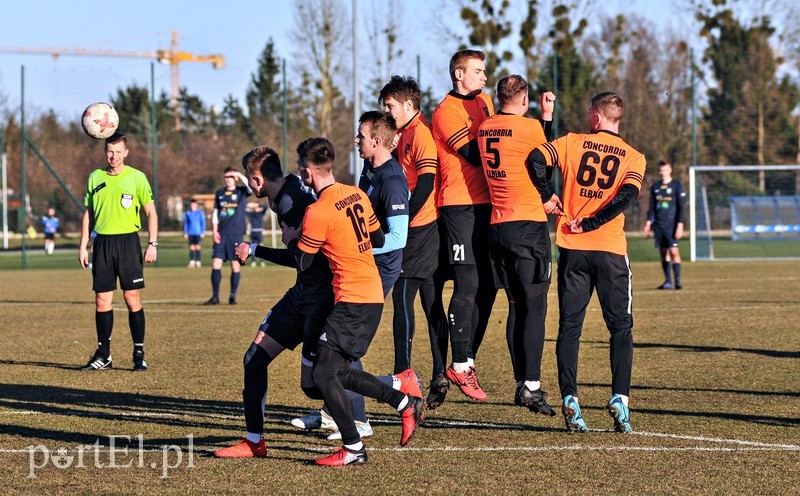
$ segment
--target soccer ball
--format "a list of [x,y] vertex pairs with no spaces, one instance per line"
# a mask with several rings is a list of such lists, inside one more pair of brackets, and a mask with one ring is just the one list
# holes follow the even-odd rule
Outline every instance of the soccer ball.
[[82,128],[86,134],[92,138],[100,140],[108,138],[116,132],[119,124],[119,117],[116,111],[110,104],[103,102],[98,102],[90,105],[84,110],[81,121]]

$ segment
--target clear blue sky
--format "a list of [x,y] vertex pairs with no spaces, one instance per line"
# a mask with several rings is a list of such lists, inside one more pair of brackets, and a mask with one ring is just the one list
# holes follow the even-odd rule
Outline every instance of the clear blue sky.
[[[220,105],[229,93],[242,101],[250,76],[256,70],[258,57],[269,37],[274,38],[279,55],[291,56],[288,34],[293,25],[292,0],[227,0],[222,2],[171,0],[140,0],[136,2],[109,4],[98,2],[42,0],[38,1],[16,1],[4,8],[0,42],[0,47],[46,47],[98,49],[124,51],[151,51],[168,48],[171,30],[180,32],[179,49],[199,55],[224,54],[228,65],[219,72],[206,63],[184,63],[180,64],[181,84],[206,103]],[[24,64],[26,73],[26,112],[34,113],[53,107],[61,118],[77,117],[88,102],[109,100],[109,95],[131,84],[150,85],[150,59],[63,56],[55,60],[51,56],[0,53],[0,102],[4,99],[8,107],[17,108],[20,100],[20,66]],[[439,0],[401,0],[406,36],[416,43],[405,48],[408,54],[420,54],[423,58],[423,86],[431,85],[437,90],[446,91],[449,83],[445,74],[450,49],[444,50],[428,34],[429,25],[422,21]],[[669,1],[631,0],[608,0],[596,3],[612,14],[624,9],[663,24],[675,12]],[[169,66],[155,64],[156,89],[158,93],[169,90]],[[359,0],[359,17],[369,15],[373,6],[385,5],[386,0]],[[359,23],[361,47],[365,46],[364,23]],[[349,7],[353,0],[344,0]]]

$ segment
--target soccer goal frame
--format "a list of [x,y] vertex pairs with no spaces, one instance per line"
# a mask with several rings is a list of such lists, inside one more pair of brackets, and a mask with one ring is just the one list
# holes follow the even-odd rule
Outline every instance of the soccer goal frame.
[[[800,238],[800,165],[729,166],[714,166],[703,165],[689,167],[689,213],[690,235],[690,261],[723,259],[715,256],[713,236],[714,227],[710,215],[709,200],[705,184],[698,175],[708,172],[771,172],[796,171],[795,181],[777,195],[762,191],[756,198],[780,198],[796,205],[796,214],[785,221],[779,220],[768,225],[757,225],[758,232],[773,233],[784,233],[788,236]],[[793,253],[786,256],[764,256],[724,257],[725,260],[800,260],[800,249],[796,255]],[[698,253],[698,245],[707,245],[707,250],[703,254]],[[731,214],[732,224],[736,217],[736,213],[732,210]],[[729,199],[741,199],[732,194]],[[730,233],[735,230],[732,225]],[[782,239],[779,234],[776,239]]]

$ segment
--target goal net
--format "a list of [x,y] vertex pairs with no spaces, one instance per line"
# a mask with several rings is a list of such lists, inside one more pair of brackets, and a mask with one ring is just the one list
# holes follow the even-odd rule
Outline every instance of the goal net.
[[689,169],[689,201],[691,260],[740,259],[800,259],[800,165],[781,166],[696,166]]

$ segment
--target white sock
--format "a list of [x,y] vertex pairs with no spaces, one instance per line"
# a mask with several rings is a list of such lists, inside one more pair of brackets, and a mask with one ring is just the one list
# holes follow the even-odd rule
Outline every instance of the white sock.
[[246,434],[246,439],[251,442],[254,443],[259,443],[262,438],[262,434],[259,434],[248,432]]
[[455,371],[459,373],[463,373],[468,371],[470,367],[468,362],[454,362],[450,365]]
[[400,403],[397,409],[398,412],[402,411],[407,406],[409,402],[409,398],[407,394]]
[[349,450],[352,451],[358,451],[362,450],[364,446],[362,441],[358,441],[357,443],[351,444],[345,444],[344,447]]
[[623,404],[627,407],[628,407],[628,400],[629,400],[628,396],[622,395],[618,395],[622,400]]
[[534,391],[540,389],[540,381],[525,381],[524,384],[529,390]]
[[468,363],[469,367],[473,367],[473,369],[475,365],[474,363],[474,359],[472,358],[468,358],[467,361],[467,365]]

